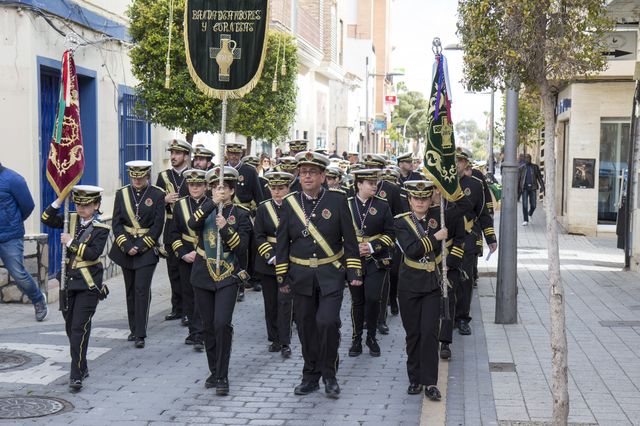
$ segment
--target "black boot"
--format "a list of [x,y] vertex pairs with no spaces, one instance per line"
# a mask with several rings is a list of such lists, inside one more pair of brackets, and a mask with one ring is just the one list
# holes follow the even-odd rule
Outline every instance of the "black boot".
[[355,338],[353,341],[348,353],[350,357],[354,357],[358,356],[363,353],[362,352],[362,343],[360,338]]
[[374,357],[378,357],[381,355],[381,351],[378,343],[375,337],[376,336],[368,335],[366,339],[366,344],[369,349],[370,355]]
[[217,379],[216,386],[216,395],[221,396],[225,396],[229,394],[229,383],[227,377],[223,378]]

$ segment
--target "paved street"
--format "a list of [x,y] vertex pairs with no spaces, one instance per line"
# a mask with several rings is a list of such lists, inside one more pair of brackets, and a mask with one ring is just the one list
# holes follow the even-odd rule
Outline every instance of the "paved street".
[[[382,357],[373,359],[367,353],[357,358],[346,357],[351,331],[347,292],[343,311],[343,338],[340,353],[342,357],[338,376],[343,396],[337,401],[325,399],[323,390],[307,397],[293,396],[293,387],[299,383],[302,362],[298,340],[294,337],[293,356],[289,361],[267,351],[266,333],[262,316],[262,294],[247,290],[246,301],[237,305],[234,317],[235,331],[230,373],[231,394],[227,397],[216,397],[213,390],[204,389],[203,382],[208,375],[204,353],[195,352],[183,343],[187,331],[175,321],[165,322],[163,318],[168,306],[168,283],[164,267],[160,267],[156,273],[147,347],[140,351],[124,340],[128,332],[125,319],[123,284],[119,276],[109,282],[111,293],[107,301],[99,306],[94,320],[89,355],[90,376],[80,394],[70,394],[67,390],[68,374],[67,345],[59,312],[53,311],[50,318],[42,324],[35,323],[31,306],[1,305],[3,330],[0,335],[0,349],[20,350],[45,362],[37,365],[28,364],[21,370],[0,371],[0,396],[35,395],[61,398],[74,405],[70,412],[32,420],[36,423],[67,424],[197,424],[363,424],[418,424],[421,414],[422,396],[408,396],[404,351],[404,336],[399,317],[390,318],[391,334],[381,337]],[[437,404],[425,406],[427,416],[437,409],[444,412]]]

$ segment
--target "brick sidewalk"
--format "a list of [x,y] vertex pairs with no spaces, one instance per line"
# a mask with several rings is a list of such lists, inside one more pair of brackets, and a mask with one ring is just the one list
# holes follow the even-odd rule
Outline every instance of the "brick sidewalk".
[[[238,304],[234,316],[235,335],[229,376],[231,391],[229,397],[216,397],[214,390],[204,390],[203,381],[208,375],[205,356],[183,344],[187,331],[175,321],[162,321],[169,307],[168,281],[165,268],[160,266],[153,281],[152,313],[146,349],[138,350],[122,338],[127,334],[125,305],[122,280],[118,276],[109,282],[111,293],[108,300],[100,305],[93,324],[95,332],[91,337],[89,363],[91,375],[81,393],[71,395],[67,390],[68,375],[67,344],[57,306],[52,306],[51,318],[43,323],[36,323],[33,318],[33,307],[26,305],[0,306],[3,327],[0,331],[0,346],[37,354],[48,359],[45,364],[18,372],[0,371],[0,396],[19,395],[37,395],[61,398],[72,403],[75,408],[70,412],[33,420],[34,423],[69,424],[209,424],[346,424],[398,424],[417,425],[420,420],[422,397],[406,395],[407,380],[405,364],[404,333],[399,317],[390,317],[390,335],[379,337],[383,356],[374,359],[366,353],[354,359],[347,356],[351,331],[349,296],[346,291],[342,314],[343,320],[340,370],[337,375],[343,393],[338,401],[326,399],[323,391],[304,397],[294,396],[293,389],[301,377],[302,361],[297,336],[293,340],[293,357],[288,360],[267,352],[262,295],[249,290],[245,302]],[[50,356],[51,351],[58,351],[63,360]]]
[[[640,276],[636,273],[622,271],[623,252],[615,248],[614,237],[592,238],[562,234],[559,238],[562,276],[565,286],[569,368],[570,422],[582,424],[640,424],[640,323],[637,317],[640,307]],[[490,373],[498,420],[501,425],[543,424],[550,421],[552,408],[547,266],[544,214],[541,207],[528,227],[518,226],[518,325],[494,325],[495,305],[495,277],[480,278],[478,292],[487,346],[489,363],[504,363],[499,370]],[[481,272],[495,271],[497,259],[492,258],[490,262],[480,261]],[[464,424],[486,424],[484,416],[469,423],[469,416]],[[464,414],[474,414],[475,408],[464,404]],[[478,334],[478,324],[475,320],[474,331]]]

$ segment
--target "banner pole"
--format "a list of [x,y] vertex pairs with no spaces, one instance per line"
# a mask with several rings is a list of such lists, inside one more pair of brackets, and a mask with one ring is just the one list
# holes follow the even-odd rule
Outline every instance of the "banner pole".
[[[66,278],[66,258],[67,248],[66,244],[62,244],[61,263],[60,288],[60,294],[65,296],[65,300],[60,300],[59,303],[60,311],[64,312],[67,310],[66,289],[67,291]],[[66,197],[64,202],[63,225],[63,233],[69,233],[69,199],[70,198]]]
[[[224,186],[224,155],[226,147],[226,132],[227,110],[227,94],[225,91],[222,96],[222,106],[221,129],[221,140],[219,146],[220,169],[219,182],[219,186]],[[216,274],[220,275],[220,261],[222,250],[220,230],[218,227],[217,234]],[[223,203],[221,202],[218,206],[218,214],[222,214],[223,208]]]
[[[446,320],[450,320],[449,302],[448,297],[448,293],[449,283],[447,274],[448,272],[448,268],[446,262],[446,239],[443,239],[441,243],[442,245],[441,251],[442,273],[442,294],[444,309],[444,317]],[[442,197],[441,195],[440,206],[440,219],[441,229],[445,229],[445,209]]]

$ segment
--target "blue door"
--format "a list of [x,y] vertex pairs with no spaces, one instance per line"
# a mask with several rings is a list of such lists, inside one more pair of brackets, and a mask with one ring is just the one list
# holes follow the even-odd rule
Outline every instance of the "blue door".
[[[41,191],[40,198],[42,211],[57,197],[46,176],[46,166],[58,103],[60,84],[60,63],[55,61],[48,61],[47,65],[40,64],[40,154],[39,158]],[[80,115],[85,157],[85,170],[80,183],[98,185],[97,145],[97,103],[95,73],[90,71],[82,75],[78,69],[78,78],[80,97]],[[49,278],[53,277],[60,270],[61,262],[60,230],[41,225],[41,231],[48,234]],[[73,210],[73,204],[69,207]]]

